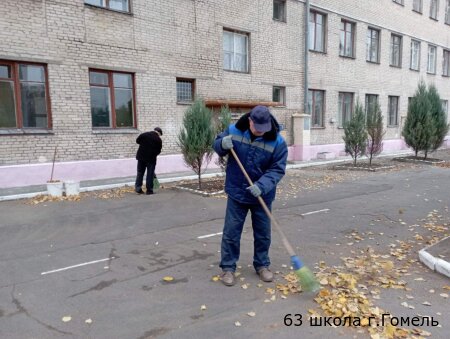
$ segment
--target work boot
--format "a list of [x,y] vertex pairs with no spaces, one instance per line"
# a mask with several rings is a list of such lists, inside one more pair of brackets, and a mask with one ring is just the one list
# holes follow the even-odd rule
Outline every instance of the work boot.
[[221,275],[221,279],[222,283],[226,286],[233,286],[236,282],[234,272],[230,271],[223,271]]
[[135,192],[139,194],[144,194],[144,191],[141,189],[135,189]]
[[262,268],[258,270],[258,274],[261,280],[265,282],[272,282],[274,277],[273,273],[266,267],[262,267]]

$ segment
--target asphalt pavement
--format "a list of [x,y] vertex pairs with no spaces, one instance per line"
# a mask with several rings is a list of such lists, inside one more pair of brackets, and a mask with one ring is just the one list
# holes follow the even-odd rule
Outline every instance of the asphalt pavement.
[[[122,198],[100,199],[92,196],[76,201],[47,202],[35,205],[27,204],[25,200],[0,202],[0,338],[299,338],[367,338],[369,333],[362,328],[311,326],[307,320],[309,310],[321,311],[311,294],[289,294],[284,300],[277,291],[274,300],[266,288],[276,289],[276,284],[285,282],[282,276],[289,272],[289,258],[276,233],[273,234],[271,251],[272,271],[276,272],[276,282],[262,283],[251,266],[253,249],[251,224],[248,219],[242,237],[238,285],[228,288],[213,279],[219,273],[220,243],[226,199],[222,197],[204,197],[171,189],[163,189],[151,197],[127,193]],[[448,338],[450,320],[448,294],[444,287],[450,285],[448,277],[430,270],[420,262],[417,253],[431,242],[448,235],[450,176],[450,169],[428,166],[414,166],[400,170],[360,174],[350,173],[335,174],[323,169],[291,169],[283,181],[274,208],[274,214],[302,258],[315,271],[321,261],[328,266],[342,266],[342,257],[354,256],[371,248],[378,253],[387,253],[402,240],[412,245],[409,257],[413,264],[403,277],[409,290],[393,289],[380,289],[380,299],[372,301],[379,307],[397,316],[433,316],[439,323],[440,327],[424,327],[435,338]],[[302,314],[302,326],[286,326],[282,320],[288,314]],[[401,303],[406,301],[415,308],[405,308]],[[355,240],[355,232],[361,236]]]

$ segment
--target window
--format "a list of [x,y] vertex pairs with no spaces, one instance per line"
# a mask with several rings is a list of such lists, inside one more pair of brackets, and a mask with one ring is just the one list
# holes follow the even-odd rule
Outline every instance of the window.
[[405,4],[402,2],[405,0],[394,0],[392,1],[401,5]]
[[422,0],[413,0],[413,11],[415,11],[419,13],[422,13]]
[[316,12],[310,12],[309,33],[309,49],[315,51],[321,52],[325,52],[325,43],[326,21],[326,16],[320,13]]
[[345,123],[347,123],[351,119],[353,112],[353,93],[343,92],[339,92],[339,105],[338,110],[339,115],[338,119],[339,127],[343,127]]
[[438,15],[439,1],[437,0],[430,0],[430,18],[437,20],[438,19]]
[[447,0],[446,3],[445,21],[446,24],[450,24],[450,0]]
[[374,113],[377,105],[378,103],[378,95],[372,94],[366,94],[365,99],[365,111],[366,115],[369,114]]
[[448,115],[448,101],[446,100],[441,100],[442,109],[446,115],[447,113]]
[[325,91],[321,90],[308,90],[308,109],[311,115],[311,121],[312,127],[324,127],[324,105]]
[[273,3],[273,19],[279,21],[286,22],[286,0],[274,0]]
[[275,86],[274,85],[273,90],[272,101],[280,104],[280,106],[285,106],[286,102],[285,95],[285,87]]
[[341,21],[340,36],[340,56],[349,57],[353,57],[354,55],[354,38],[355,24],[344,20]]
[[415,40],[412,40],[411,43],[411,55],[410,66],[411,70],[415,70],[419,71],[420,67],[420,42]]
[[90,85],[91,103],[92,125],[95,128],[99,127],[108,128],[117,128],[136,127],[135,121],[134,78],[133,74],[127,73],[98,70],[90,70]]
[[195,92],[195,79],[190,79],[178,78],[176,79],[177,101],[179,103],[187,102],[191,102],[194,100]]
[[47,81],[47,70],[45,65],[18,62],[0,61],[0,128],[51,128],[49,97],[49,93]]
[[436,74],[436,64],[437,52],[437,48],[438,47],[429,45],[428,48],[428,55],[427,72],[431,74]]
[[249,72],[248,63],[248,36],[249,35],[230,31],[223,30],[223,35],[224,69],[227,70],[241,72]]
[[85,0],[85,3],[88,4],[100,7],[108,8],[108,9],[126,12],[130,12],[129,1],[130,0]]
[[444,50],[443,53],[443,75],[446,76],[450,76],[450,50]]
[[397,96],[389,96],[388,99],[388,125],[391,126],[397,126],[398,124],[398,111],[399,97]]
[[390,64],[391,66],[400,67],[402,66],[402,37],[394,34],[392,34],[391,37],[391,47]]
[[367,32],[367,47],[366,60],[370,62],[378,63],[379,61],[379,57],[380,35],[380,31],[376,29],[369,28]]

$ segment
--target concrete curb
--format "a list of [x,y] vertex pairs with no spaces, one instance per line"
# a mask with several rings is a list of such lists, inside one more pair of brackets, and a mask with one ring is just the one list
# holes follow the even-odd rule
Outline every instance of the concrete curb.
[[445,237],[447,238],[442,239],[437,243],[429,246],[419,251],[419,258],[421,262],[429,268],[433,270],[450,278],[450,263],[442,259],[434,257],[434,256],[427,252],[427,249],[449,238],[450,238],[450,237]]
[[[111,189],[129,186],[134,186],[135,182],[128,182],[112,184],[100,185],[96,186],[82,187],[80,188],[80,192],[89,192],[93,191]],[[4,196],[0,196],[0,201],[6,201],[33,198],[39,195],[47,194],[47,191],[39,191],[41,192],[36,192]],[[166,178],[158,178],[160,183],[164,183],[175,182],[185,180],[190,180],[197,179],[197,175],[189,175],[189,176]],[[211,178],[216,177],[223,176],[223,173],[210,173],[202,175],[202,178]]]

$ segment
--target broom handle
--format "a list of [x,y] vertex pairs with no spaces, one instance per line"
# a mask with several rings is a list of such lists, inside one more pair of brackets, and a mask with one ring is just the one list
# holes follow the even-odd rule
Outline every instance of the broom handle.
[[[295,256],[296,254],[284,233],[281,227],[273,216],[263,199],[259,196],[258,195],[258,200],[267,215],[278,232],[282,240],[283,244],[288,252],[290,256]],[[234,158],[238,164],[242,172],[250,185],[254,185],[251,179],[242,164],[240,160],[235,152],[233,148],[231,148],[230,151]]]

